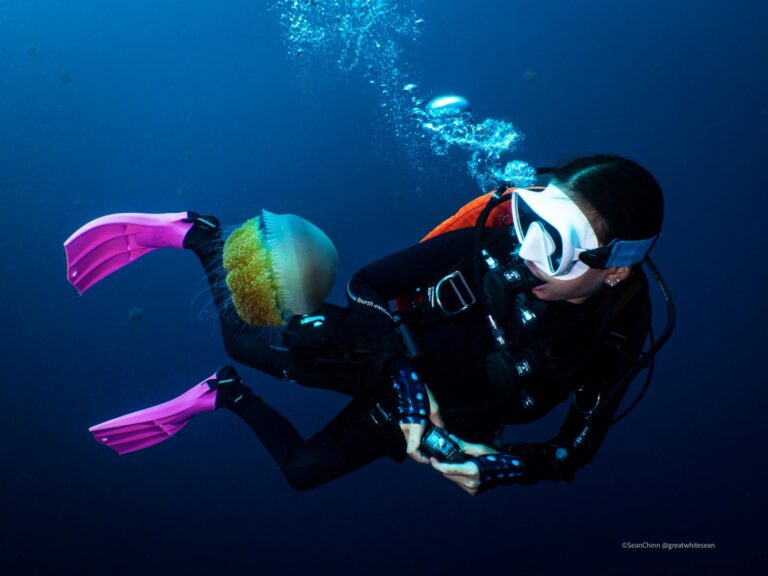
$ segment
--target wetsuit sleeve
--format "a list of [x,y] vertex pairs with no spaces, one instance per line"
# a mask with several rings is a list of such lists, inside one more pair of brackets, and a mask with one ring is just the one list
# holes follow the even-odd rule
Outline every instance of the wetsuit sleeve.
[[[353,276],[348,285],[347,294],[351,312],[360,315],[358,325],[363,326],[367,337],[376,340],[388,337],[394,333],[395,326],[388,302],[399,297],[409,297],[416,289],[433,283],[459,267],[470,265],[474,236],[473,229],[464,229],[441,235],[385,257],[362,268]],[[399,355],[387,366],[392,382],[392,388],[396,401],[396,415],[399,423],[426,424],[429,408],[428,397],[424,384],[405,357]]]
[[473,230],[469,228],[447,233],[410,247],[380,259],[362,268],[354,274],[348,284],[347,291],[348,301],[351,309],[366,316],[362,321],[366,322],[367,328],[382,335],[394,329],[388,302],[396,298],[409,296],[418,288],[431,284],[461,266],[471,265],[471,255],[474,239]]

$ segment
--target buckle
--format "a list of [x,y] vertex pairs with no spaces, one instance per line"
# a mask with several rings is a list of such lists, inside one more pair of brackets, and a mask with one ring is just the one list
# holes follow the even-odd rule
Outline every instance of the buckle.
[[[477,301],[475,296],[469,286],[461,271],[457,270],[442,278],[434,287],[430,287],[428,291],[428,297],[430,305],[434,308],[438,308],[445,316],[451,316],[457,314],[466,310]],[[440,291],[445,287],[449,287],[453,290],[452,294],[460,305],[457,309],[453,310],[449,309],[444,302],[447,294]]]
[[391,414],[385,410],[378,401],[375,406],[371,409],[369,413],[373,422],[378,426],[383,427],[387,425],[391,422],[392,418]]

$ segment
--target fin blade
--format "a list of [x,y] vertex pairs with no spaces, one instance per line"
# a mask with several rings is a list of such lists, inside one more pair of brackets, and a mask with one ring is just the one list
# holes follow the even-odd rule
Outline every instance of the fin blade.
[[159,426],[148,425],[141,429],[134,428],[132,431],[128,432],[118,429],[92,432],[96,441],[114,450],[121,455],[141,450],[150,447],[166,440],[175,434],[189,422],[186,421],[175,426],[170,431]]
[[67,260],[67,278],[81,294],[100,280],[149,252],[161,247],[171,247],[182,248],[184,237],[192,226],[193,222],[184,222],[189,212],[162,214],[121,213],[101,217],[87,223],[70,236],[64,243]]
[[106,421],[89,428],[96,441],[113,449],[121,454],[132,452],[154,445],[173,436],[187,424],[191,418],[200,413],[215,410],[216,404],[217,390],[211,388],[208,382],[217,376],[214,374],[179,396],[169,401]]

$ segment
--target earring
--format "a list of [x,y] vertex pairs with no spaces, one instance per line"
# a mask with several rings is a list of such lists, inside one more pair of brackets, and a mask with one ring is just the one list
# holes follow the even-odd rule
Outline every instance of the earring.
[[608,284],[610,287],[614,287],[621,281],[617,280],[610,280],[609,282],[608,280]]

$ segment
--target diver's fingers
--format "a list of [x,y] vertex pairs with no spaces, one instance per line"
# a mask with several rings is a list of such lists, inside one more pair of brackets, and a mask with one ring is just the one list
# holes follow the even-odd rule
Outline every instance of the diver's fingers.
[[462,441],[462,451],[466,454],[470,456],[481,456],[489,454],[495,454],[499,452],[492,448],[485,445],[466,442]]
[[430,460],[422,454],[419,449],[422,437],[426,428],[424,424],[405,423],[401,423],[400,427],[404,434],[407,446],[406,450],[409,456],[419,463],[428,464]]
[[465,476],[452,475],[448,474],[444,474],[444,477],[452,481],[458,485],[466,491],[473,491],[469,493],[472,493],[476,492],[479,486],[479,481]]
[[448,474],[470,478],[473,478],[479,480],[479,467],[475,462],[469,461],[458,464],[455,464],[440,462],[434,458],[430,458],[430,463],[434,469],[444,474]]
[[432,392],[429,387],[425,385],[428,396],[430,411],[430,421],[436,426],[440,428],[445,428],[443,420],[439,410],[439,406]]
[[[471,495],[476,495],[479,489],[479,468],[477,475],[471,474],[472,475],[463,474],[449,473],[443,472],[443,476],[457,485],[465,492]],[[438,461],[431,457],[430,462],[435,469],[439,471],[442,466]]]

